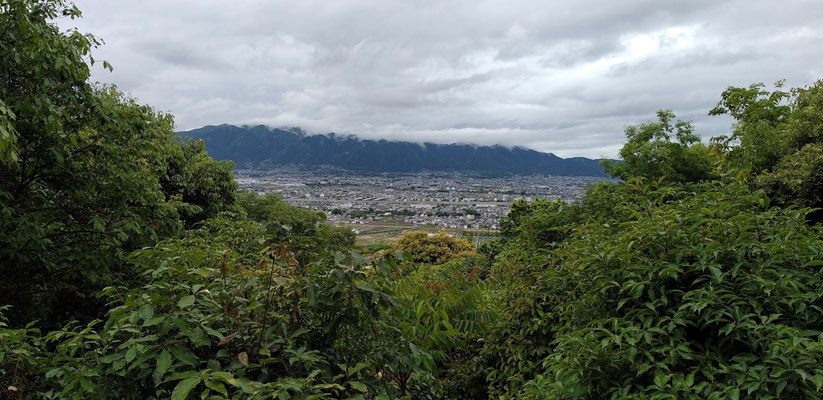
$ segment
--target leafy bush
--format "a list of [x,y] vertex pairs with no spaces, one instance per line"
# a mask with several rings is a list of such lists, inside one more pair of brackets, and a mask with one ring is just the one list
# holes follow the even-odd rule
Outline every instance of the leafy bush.
[[614,206],[630,214],[631,218],[593,221],[582,226],[558,253],[554,263],[540,277],[546,304],[538,311],[548,323],[546,334],[554,339],[541,363],[545,371],[524,386],[527,394],[543,398],[637,397],[660,398],[814,398],[823,384],[823,371],[818,367],[823,360],[823,322],[818,303],[823,284],[820,268],[823,263],[823,231],[804,224],[806,210],[770,208],[762,193],[750,193],[743,184],[711,186],[685,197],[669,188],[652,189],[649,184],[636,186],[637,196],[627,197]]
[[356,236],[350,228],[334,226],[325,223],[326,215],[315,211],[294,206],[286,203],[278,193],[270,193],[260,196],[253,192],[247,191],[240,194],[238,198],[238,204],[247,214],[249,218],[261,224],[266,231],[266,242],[289,243],[301,263],[306,264],[317,260],[318,255],[346,249],[354,245]]
[[462,238],[456,238],[447,234],[444,229],[430,236],[426,231],[412,231],[406,233],[394,243],[394,248],[409,252],[414,262],[432,264],[442,264],[456,258],[477,255],[472,245]]
[[[147,283],[139,288],[108,288],[105,295],[114,305],[104,323],[92,323],[82,329],[71,327],[41,336],[34,330],[0,330],[2,350],[13,348],[7,359],[0,359],[3,385],[14,385],[26,396],[45,398],[87,399],[169,397],[182,400],[195,392],[200,398],[271,398],[346,397],[366,394],[398,397],[412,389],[394,375],[431,374],[435,367],[425,348],[414,343],[432,339],[419,334],[422,324],[412,318],[404,329],[397,319],[401,304],[392,294],[394,284],[389,278],[397,267],[390,258],[368,267],[357,253],[335,255],[333,264],[301,265],[287,245],[269,245],[252,265],[239,263],[250,258],[244,252],[262,233],[255,225],[229,215],[206,225],[184,239],[171,239],[134,253],[131,257]],[[454,330],[442,332],[440,340],[447,340]],[[18,360],[25,355],[26,361],[21,368]]]
[[216,161],[208,156],[203,141],[181,140],[180,146],[171,146],[165,170],[161,177],[160,182],[163,191],[167,198],[178,198],[189,207],[181,209],[182,217],[188,226],[215,216],[219,212],[229,209],[235,203],[238,186],[231,171],[232,163],[228,161]]
[[452,260],[444,264],[421,268],[396,282],[394,292],[399,303],[395,308],[395,326],[404,331],[406,336],[414,339],[416,344],[430,354],[441,375],[417,377],[417,397],[449,398],[486,395],[485,373],[478,369],[475,360],[481,342],[487,331],[498,320],[492,305],[495,299],[489,295],[495,283],[485,277],[482,268],[485,263],[482,257],[467,257]]

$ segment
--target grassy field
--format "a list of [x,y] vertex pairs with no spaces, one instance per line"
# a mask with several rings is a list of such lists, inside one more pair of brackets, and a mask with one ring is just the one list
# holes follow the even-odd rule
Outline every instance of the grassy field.
[[[389,244],[395,241],[408,231],[422,230],[433,233],[443,229],[435,226],[417,225],[411,224],[398,219],[384,219],[386,220],[377,221],[366,224],[341,224],[358,231],[356,245],[363,247],[382,243]],[[496,231],[475,229],[467,230],[462,230],[460,237],[465,237],[472,245],[481,244],[489,240],[499,237],[499,233]],[[446,232],[453,235],[456,233],[456,229],[446,229]],[[477,240],[478,235],[481,238]]]
[[501,237],[499,231],[475,229],[469,230],[468,229],[461,232],[461,236],[467,239],[472,245],[479,246],[487,242]]

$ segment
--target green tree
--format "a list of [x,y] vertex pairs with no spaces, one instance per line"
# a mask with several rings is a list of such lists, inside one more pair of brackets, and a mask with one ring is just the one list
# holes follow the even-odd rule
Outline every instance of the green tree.
[[282,242],[289,236],[316,236],[318,227],[323,220],[321,213],[293,206],[285,202],[278,193],[268,193],[262,196],[250,191],[239,194],[238,203],[248,214],[249,218],[263,224],[266,231],[269,235],[268,240],[274,242]]
[[[232,200],[234,183],[226,166],[211,166],[204,153],[170,167],[171,154],[190,151],[181,146],[170,115],[158,113],[110,87],[96,87],[88,83],[90,52],[99,41],[74,30],[62,33],[51,21],[60,16],[75,18],[81,13],[72,5],[60,0],[39,2],[11,0],[0,5],[0,145],[4,154],[0,163],[0,275],[0,304],[13,305],[6,313],[14,326],[38,318],[51,327],[73,318],[89,319],[100,315],[104,304],[94,295],[105,286],[122,284],[135,277],[122,258],[130,251],[181,232],[180,213],[199,207],[212,214]],[[183,193],[164,193],[160,179],[176,169],[192,172],[182,178]],[[216,173],[220,178],[202,178]]]
[[177,146],[170,146],[167,164],[160,182],[165,196],[170,199],[176,199],[187,206],[180,211],[188,226],[212,217],[234,205],[238,188],[231,169],[234,165],[229,161],[216,161],[208,156],[202,140],[194,141],[190,139],[185,139]]
[[[710,114],[729,114],[736,120],[733,132],[729,137],[717,138],[725,147],[726,167],[738,169],[753,177],[753,186],[767,189],[771,197],[782,205],[797,205],[818,208],[823,207],[823,156],[823,87],[823,81],[818,81],[808,87],[782,90],[782,82],[778,82],[774,91],[766,91],[763,84],[754,84],[747,88],[730,87],[723,92],[722,99]],[[812,221],[823,221],[823,213],[817,211],[810,214]]]
[[268,193],[262,197],[253,192],[247,191],[238,196],[238,205],[247,212],[250,219],[262,224],[266,234],[266,242],[271,243],[290,243],[299,260],[304,264],[321,257],[326,257],[335,252],[353,246],[355,241],[355,234],[351,229],[344,227],[337,227],[325,223],[326,216],[319,212],[290,205],[284,201],[280,195],[275,193]]
[[508,240],[517,240],[522,244],[534,249],[539,248],[547,248],[564,240],[570,233],[570,228],[579,221],[578,205],[559,200],[551,201],[544,199],[537,199],[531,202],[520,199],[512,203],[509,213],[500,218],[501,234]]
[[676,119],[670,109],[657,111],[658,121],[628,126],[625,131],[627,142],[618,153],[623,161],[617,162],[603,161],[604,169],[612,176],[626,180],[635,177],[644,177],[655,180],[665,177],[670,182],[695,182],[713,178],[713,167],[708,147],[700,142],[700,137],[694,133],[691,123]]
[[730,148],[726,156],[730,166],[750,170],[756,173],[769,169],[777,162],[785,151],[786,139],[780,132],[780,127],[785,121],[790,112],[790,108],[786,102],[791,93],[782,90],[782,82],[777,82],[775,92],[768,92],[762,83],[754,84],[746,88],[734,87],[727,88],[721,95],[721,100],[708,114],[715,115],[728,114],[736,120],[732,135],[717,139]]

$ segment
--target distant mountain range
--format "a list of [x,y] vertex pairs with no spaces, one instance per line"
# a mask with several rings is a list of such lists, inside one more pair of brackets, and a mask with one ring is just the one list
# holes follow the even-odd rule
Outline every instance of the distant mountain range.
[[462,144],[449,144],[417,143],[383,140],[368,140],[334,134],[310,135],[298,129],[277,129],[264,126],[237,126],[224,124],[217,126],[208,126],[188,131],[178,132],[183,136],[203,140],[207,150],[212,157],[219,160],[232,160],[240,167],[297,165],[302,166],[330,166],[354,171],[375,173],[386,172],[452,171],[492,174],[537,174],[571,176],[605,176],[599,161],[580,157],[562,159],[554,155],[520,147],[509,148],[502,146],[481,146]]

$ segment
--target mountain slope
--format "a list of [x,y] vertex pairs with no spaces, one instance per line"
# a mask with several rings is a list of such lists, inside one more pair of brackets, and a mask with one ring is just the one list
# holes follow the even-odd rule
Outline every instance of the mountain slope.
[[380,140],[362,140],[351,136],[325,135],[307,135],[298,130],[273,129],[265,126],[241,127],[225,124],[217,126],[208,126],[178,133],[184,136],[203,140],[210,155],[217,160],[232,160],[240,166],[262,164],[277,165],[332,166],[355,171],[374,172],[459,171],[506,174],[538,174],[580,176],[605,176],[598,161],[580,157],[563,159],[552,154],[516,147],[511,149],[501,146],[479,146],[460,144],[420,144],[408,142]]

